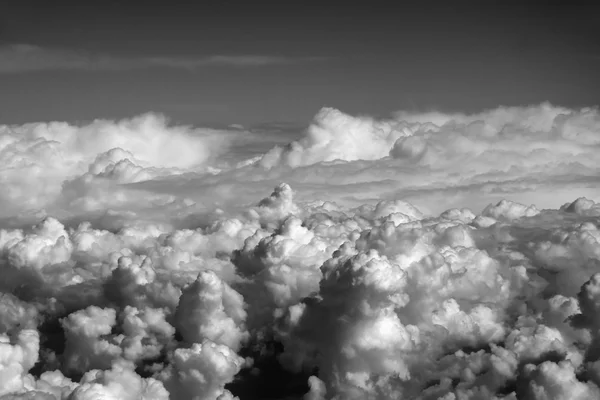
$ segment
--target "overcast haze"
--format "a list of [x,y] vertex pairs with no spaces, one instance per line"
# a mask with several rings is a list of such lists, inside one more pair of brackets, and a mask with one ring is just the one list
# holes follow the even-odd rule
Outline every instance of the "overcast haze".
[[600,400],[600,77],[600,8],[585,2],[404,2],[394,7],[384,3],[279,2],[25,1],[0,1],[0,400]]

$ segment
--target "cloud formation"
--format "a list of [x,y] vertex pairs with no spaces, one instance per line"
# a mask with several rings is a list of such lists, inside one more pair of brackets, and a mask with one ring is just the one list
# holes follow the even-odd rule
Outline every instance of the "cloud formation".
[[241,128],[217,130],[171,125],[163,116],[148,114],[120,121],[101,120],[82,125],[54,122],[0,127],[0,177],[3,183],[0,240],[0,396],[4,399],[248,399],[261,398],[322,400],[345,399],[592,399],[600,397],[600,195],[597,186],[600,115],[596,108],[570,109],[544,104],[529,107],[499,108],[474,115],[400,113],[386,120],[352,116],[331,108],[320,111],[299,141],[256,154],[232,151],[231,141],[246,143],[262,140]]
[[0,73],[17,73],[51,70],[117,71],[150,68],[164,68],[186,70],[192,71],[201,68],[214,66],[229,67],[256,67],[316,61],[323,59],[318,57],[296,58],[268,55],[211,55],[200,57],[128,57],[57,48],[47,48],[26,44],[0,46]]

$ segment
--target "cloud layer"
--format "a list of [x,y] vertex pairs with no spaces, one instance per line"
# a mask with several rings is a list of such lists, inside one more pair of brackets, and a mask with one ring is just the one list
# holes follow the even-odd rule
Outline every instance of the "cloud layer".
[[245,67],[256,67],[314,61],[321,60],[317,57],[296,59],[280,56],[247,54],[243,55],[210,55],[202,57],[127,57],[105,54],[97,54],[83,51],[55,48],[47,48],[26,44],[0,46],[0,73],[17,73],[50,70],[116,71],[149,68],[166,68],[192,71],[201,68],[214,66]]
[[121,121],[100,120],[81,125],[56,122],[0,127],[0,166],[2,217],[0,228],[0,398],[5,399],[307,399],[592,399],[600,397],[599,309],[600,275],[600,195],[597,188],[600,117],[597,108],[570,109],[544,104],[527,107],[499,108],[474,115],[431,113],[400,113],[386,120],[349,115],[329,107],[320,111],[299,140],[262,153],[235,152],[232,143],[258,143],[263,139],[241,128],[218,130],[173,125],[161,115],[148,114]]

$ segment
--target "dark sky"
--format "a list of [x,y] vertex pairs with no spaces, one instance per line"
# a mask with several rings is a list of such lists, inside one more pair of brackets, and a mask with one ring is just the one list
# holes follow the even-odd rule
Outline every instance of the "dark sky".
[[[307,123],[321,106],[332,106],[350,113],[386,114],[401,109],[416,110],[437,109],[470,112],[501,105],[521,105],[545,101],[570,106],[600,104],[600,6],[590,2],[421,1],[409,2],[349,2],[275,1],[249,2],[217,1],[55,1],[2,0],[0,4],[0,55],[0,124],[42,120],[84,120],[101,117],[120,118],[148,111],[164,112],[175,120],[203,125],[239,123],[246,125],[278,122]],[[274,56],[287,62],[255,66],[211,64],[189,69],[159,65],[145,65],[143,60],[156,56],[164,60],[199,59],[214,56]],[[116,67],[95,69],[93,61],[75,68],[60,58],[81,53],[113,57]],[[14,45],[30,44],[42,52],[35,60],[14,61]],[[124,59],[138,61],[135,67],[121,67]]]

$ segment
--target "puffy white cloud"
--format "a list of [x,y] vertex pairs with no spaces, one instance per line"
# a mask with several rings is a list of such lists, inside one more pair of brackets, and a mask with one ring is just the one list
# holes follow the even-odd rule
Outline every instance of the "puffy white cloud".
[[293,201],[293,190],[287,183],[282,183],[278,185],[270,196],[261,200],[256,207],[254,207],[248,211],[248,215],[250,218],[258,220],[261,224],[267,227],[271,227],[285,217],[299,212],[299,209]]
[[310,389],[308,393],[307,392],[303,398],[305,400],[324,400],[326,393],[326,388],[324,383],[320,379],[315,376],[311,376],[309,379],[309,385]]
[[514,202],[503,200],[497,204],[488,206],[483,210],[482,215],[497,219],[505,219],[512,220],[524,217],[531,217],[537,215],[539,212],[534,205],[528,207]]
[[178,327],[184,340],[189,343],[201,343],[206,339],[218,344],[227,346],[235,350],[239,349],[243,341],[247,340],[248,334],[244,326],[246,315],[244,300],[242,296],[221,280],[211,271],[205,271],[200,273],[195,281],[184,289],[179,300],[175,316]]
[[166,400],[170,398],[168,392],[160,381],[158,381],[153,378],[143,379],[132,370],[132,365],[125,362],[115,362],[110,370],[93,370],[86,373],[83,377],[78,387],[70,394],[69,399],[78,400],[107,399],[132,400],[136,399],[161,400]]
[[264,155],[260,162],[262,166],[269,167],[281,163],[294,167],[302,165],[309,165],[319,162],[341,160],[345,161],[378,159],[387,156],[391,147],[398,138],[405,135],[401,128],[396,127],[395,121],[377,121],[370,118],[362,117],[355,118],[332,108],[323,108],[317,115],[307,131],[306,136],[297,142],[293,142],[285,148],[277,147]]
[[122,351],[119,345],[109,338],[112,329],[116,324],[116,311],[110,308],[104,309],[95,306],[91,306],[86,309],[72,313],[62,321],[66,339],[64,356],[67,369],[82,372],[93,369],[102,369],[109,368],[113,361],[120,357]]
[[[473,371],[473,378],[460,377],[462,384],[457,388],[447,387],[445,383],[427,389],[426,393],[451,394],[471,399],[488,392],[488,397],[519,377],[518,363],[538,362],[550,354],[581,366],[584,356],[580,346],[589,346],[589,338],[568,326],[568,319],[579,313],[576,299],[566,297],[562,286],[546,284],[546,290],[556,295],[544,303],[537,299],[541,290],[540,279],[553,271],[551,266],[537,265],[536,254],[526,250],[544,242],[545,235],[528,235],[530,242],[521,243],[522,238],[499,235],[496,230],[485,227],[475,228],[473,215],[463,221],[447,218],[458,213],[452,212],[437,220],[406,221],[397,225],[388,221],[364,231],[355,243],[342,246],[322,267],[323,275],[318,293],[312,299],[290,307],[282,319],[279,332],[286,350],[280,361],[293,371],[316,366],[329,391],[346,398],[416,396],[436,374],[421,372],[437,370],[437,360],[442,354],[462,349],[491,347],[496,355],[482,352],[485,362],[495,362],[496,372]],[[497,217],[519,229],[530,224],[531,216],[517,208],[502,207]],[[504,248],[501,252],[490,246],[489,240]],[[533,315],[544,315],[547,325]],[[536,223],[550,222],[549,216]],[[444,373],[441,369],[438,375],[443,382]],[[555,223],[563,216],[554,214]],[[584,288],[593,288],[592,280]],[[532,316],[518,318],[519,314]]]
[[123,334],[118,337],[120,345],[123,350],[123,358],[131,361],[138,362],[145,359],[155,359],[160,357],[161,353],[170,343],[173,339],[175,328],[166,321],[166,313],[164,309],[155,309],[147,308],[140,310],[130,306],[126,306],[122,316],[122,324]]
[[[20,126],[0,125],[0,180],[4,188],[0,200],[7,212],[12,213],[23,210],[52,207],[63,189],[68,200],[75,201],[89,190],[90,180],[125,182],[134,182],[150,178],[178,173],[185,169],[202,166],[206,161],[211,160],[226,146],[235,133],[206,129],[202,130],[184,126],[170,126],[165,116],[150,113],[122,121],[97,120],[85,125],[76,126],[61,122],[27,124]],[[63,181],[75,179],[62,189]]]
[[11,337],[5,334],[0,335],[0,395],[5,395],[23,390],[26,386],[29,379],[28,372],[38,360],[39,344],[39,334],[37,330],[33,329],[25,329],[19,331],[11,341]]
[[[600,277],[599,193],[593,184],[597,171],[600,118],[596,108],[575,110],[543,104],[538,106],[493,109],[474,115],[436,113],[395,115],[386,120],[347,115],[335,109],[323,109],[298,141],[264,152],[266,140],[237,128],[230,132],[171,126],[164,118],[150,114],[123,121],[98,121],[78,126],[57,122],[0,127],[0,179],[3,183],[0,240],[0,387],[5,398],[44,399],[138,398],[161,399],[243,399],[261,385],[265,397],[320,399],[436,399],[597,398],[600,381],[600,323],[598,319]],[[222,155],[232,138],[241,138],[230,153]]]
[[5,333],[10,332],[14,329],[19,328],[33,328],[37,327],[38,317],[38,309],[33,305],[23,301],[17,297],[9,293],[2,293],[0,296],[0,333]]
[[567,361],[563,361],[557,364],[549,361],[547,361],[538,366],[530,365],[526,366],[526,373],[530,378],[527,394],[529,398],[536,399],[555,399],[559,400],[574,399],[587,399],[598,398],[600,395],[600,389],[593,382],[582,382],[577,379],[575,375],[575,369],[573,365]]
[[[305,132],[305,136],[285,147],[278,147],[267,153],[258,164],[271,169],[266,175],[254,169],[248,177],[242,172],[235,174],[255,182],[276,177],[289,183],[308,199],[318,197],[360,204],[368,191],[370,201],[378,197],[399,198],[418,204],[422,210],[438,213],[453,207],[466,207],[480,209],[503,198],[525,204],[535,204],[538,208],[555,207],[578,196],[597,196],[598,192],[587,184],[596,169],[598,157],[590,145],[599,141],[596,132],[600,120],[597,108],[570,109],[543,104],[529,107],[502,107],[473,115],[453,114],[399,114],[387,120],[348,115],[333,109],[323,109]],[[293,170],[281,166],[293,166]]]
[[202,343],[195,343],[189,348],[182,348],[175,350],[172,356],[172,364],[160,376],[170,390],[172,396],[182,400],[189,399],[207,400],[212,399],[229,399],[233,398],[228,390],[224,389],[224,385],[232,380],[244,364],[244,359],[235,354],[229,347],[212,342],[205,339]]

